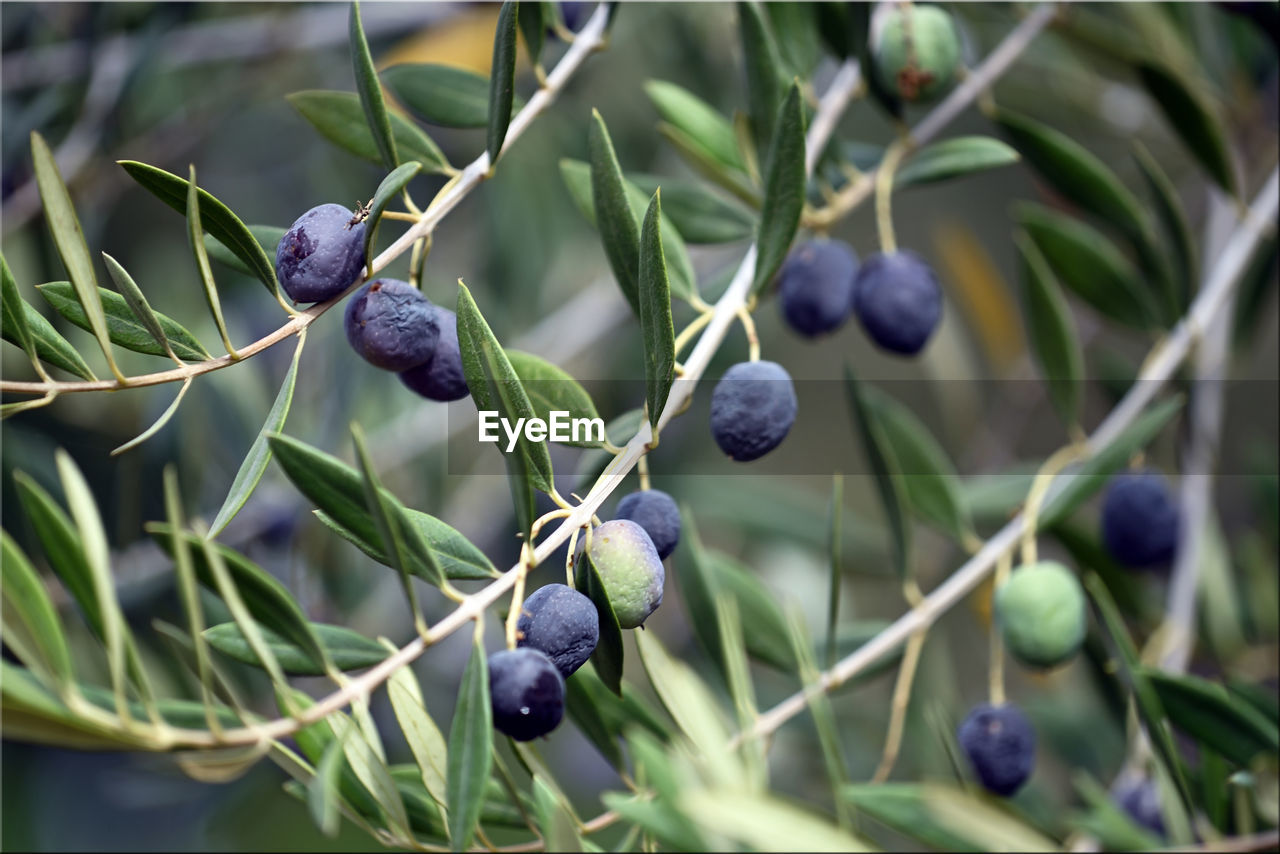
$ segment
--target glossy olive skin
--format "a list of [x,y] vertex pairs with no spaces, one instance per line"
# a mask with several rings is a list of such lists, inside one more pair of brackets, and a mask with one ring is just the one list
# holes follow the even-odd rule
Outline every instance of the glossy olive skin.
[[553,731],[563,718],[565,687],[563,677],[549,657],[537,649],[525,647],[497,652],[489,656],[488,663],[493,724],[497,730],[518,741],[528,741]]
[[364,247],[366,224],[362,221],[356,223],[352,211],[338,204],[325,204],[310,209],[295,221],[276,247],[276,275],[285,293],[293,300],[300,303],[321,302],[337,297],[358,279],[366,259]]
[[874,72],[883,86],[907,102],[926,103],[936,100],[952,86],[961,63],[961,44],[951,14],[936,6],[913,4],[890,9],[873,36]]
[[796,418],[797,402],[794,386],[789,375],[781,365],[769,361],[740,362],[728,370],[714,388],[711,401],[710,427],[717,446],[733,460],[743,462],[757,459],[777,447],[787,435]]

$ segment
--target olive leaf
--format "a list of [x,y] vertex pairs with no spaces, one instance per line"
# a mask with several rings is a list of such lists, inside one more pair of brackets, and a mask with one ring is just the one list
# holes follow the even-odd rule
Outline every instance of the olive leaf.
[[731,169],[745,172],[745,166],[738,148],[736,135],[729,120],[700,98],[674,83],[658,80],[649,80],[644,85],[644,91],[664,120],[687,136],[707,157]]
[[588,140],[593,207],[596,225],[601,237],[607,257],[620,288],[636,314],[640,315],[638,272],[639,268],[639,224],[631,209],[626,190],[626,184],[607,127],[598,111],[593,110]]
[[1224,132],[1219,121],[1204,99],[1191,84],[1162,64],[1143,62],[1136,68],[1143,85],[1164,113],[1171,127],[1209,175],[1223,190],[1232,195],[1239,193]]
[[481,814],[485,790],[493,760],[493,736],[487,660],[480,636],[477,634],[462,679],[449,736],[446,785],[449,837],[454,851],[465,851],[468,847]]
[[[324,90],[304,90],[285,96],[291,105],[330,143],[366,161],[382,164],[383,160],[376,141],[365,120],[360,98],[356,93]],[[401,158],[420,162],[427,172],[448,174],[453,169],[434,141],[418,127],[400,115],[389,111],[388,116],[397,153]],[[393,83],[393,72],[402,66],[394,66],[382,73],[387,83],[402,101],[409,103]],[[484,121],[482,111],[481,126]]]
[[759,294],[768,286],[787,255],[799,224],[805,198],[805,123],[802,98],[798,85],[793,83],[779,109],[764,179],[765,189],[757,240],[759,249],[751,294]]
[[512,114],[514,94],[514,78],[517,43],[517,22],[520,4],[514,0],[505,0],[499,11],[494,41],[492,70],[490,80],[487,132],[487,148],[491,165],[496,163],[501,152]]
[[624,652],[621,629],[606,590],[588,550],[584,548],[578,557],[575,568],[575,588],[589,598],[596,607],[599,619],[599,640],[590,658],[601,680],[614,694],[621,696],[621,680],[623,669]]
[[1017,151],[1004,143],[989,137],[977,136],[963,136],[931,144],[914,153],[894,175],[894,189],[899,190],[909,187],[934,183],[968,175],[1017,162],[1019,158]]
[[1083,379],[1083,356],[1070,312],[1060,286],[1036,245],[1022,233],[1014,238],[1022,259],[1021,265],[1025,311],[1031,345],[1048,386],[1050,397],[1060,416],[1069,427],[1079,424],[1080,393]]
[[654,194],[644,219],[640,237],[639,284],[640,322],[644,348],[646,387],[646,405],[651,426],[656,428],[669,394],[674,377],[675,353],[670,291],[661,238],[661,190]]
[[366,121],[383,163],[388,170],[393,170],[399,163],[395,141],[388,112],[386,108],[378,75],[372,59],[360,16],[360,5],[358,0],[353,0],[350,8],[348,29],[353,69],[357,91]]

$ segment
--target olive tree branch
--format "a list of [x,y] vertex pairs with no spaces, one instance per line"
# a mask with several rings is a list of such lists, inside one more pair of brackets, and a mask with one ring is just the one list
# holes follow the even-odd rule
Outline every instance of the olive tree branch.
[[[405,252],[420,238],[432,234],[439,223],[473,190],[491,174],[492,167],[487,151],[463,169],[445,191],[435,199],[419,221],[372,261],[366,276],[335,298],[312,306],[267,335],[239,349],[237,360],[227,355],[174,369],[131,377],[125,382],[114,380],[37,382],[0,381],[0,392],[35,394],[110,391],[182,381],[236,364],[306,329],[322,315]],[[502,150],[507,151],[538,117],[547,110],[564,87],[589,56],[604,45],[608,8],[601,4],[576,37],[574,42],[541,87],[511,121]]]
[[[1262,234],[1274,226],[1280,199],[1280,169],[1272,174],[1217,259],[1188,313],[1151,352],[1142,371],[1127,394],[1086,441],[1086,454],[1091,457],[1111,443],[1143,412],[1194,348],[1202,341],[1217,317],[1229,303],[1235,286]],[[761,716],[751,731],[733,738],[734,747],[747,738],[759,738],[771,733],[806,707],[811,693],[829,691],[847,681],[908,640],[914,633],[928,626],[965,597],[994,569],[1000,556],[1012,548],[1031,522],[1021,513],[988,540],[979,551],[915,607],[826,672],[811,689],[799,691]]]
[[[273,720],[250,728],[229,729],[216,738],[201,730],[170,730],[167,734],[175,744],[211,746],[252,743],[264,738],[280,739],[345,707],[355,699],[369,694],[401,668],[418,658],[428,646],[469,624],[513,587],[525,565],[523,560],[487,586],[465,598],[455,610],[386,659],[295,716]],[[714,306],[712,317],[684,365],[684,374],[675,379],[657,425],[659,431],[689,403],[697,384],[747,301],[755,268],[758,246],[751,244],[729,286]],[[974,73],[952,92],[912,133],[917,142],[929,141],[1011,65],[1052,18],[1052,7],[1040,6],[1019,23]],[[533,550],[532,565],[541,564],[578,529],[590,524],[593,515],[648,450],[654,434],[646,421],[567,518]],[[842,113],[860,82],[860,74],[843,68],[826,94],[806,136],[806,162],[810,151],[823,150],[839,116],[829,117],[826,112]],[[573,47],[598,39],[603,23],[597,10]],[[1002,532],[1005,542],[993,548],[994,540],[978,553],[979,557],[1009,548],[1019,531]],[[480,176],[468,177],[472,169],[488,168],[484,154],[460,175],[459,186]],[[875,170],[860,179],[867,187],[864,200],[874,185]],[[568,54],[548,79],[550,85],[569,58]],[[819,684],[826,691],[833,675],[826,673]],[[521,117],[536,105],[536,95],[521,113]],[[795,714],[797,709],[784,713],[778,724]],[[405,235],[406,246],[420,235]],[[523,129],[524,124],[513,121],[512,129]],[[802,709],[807,695],[797,694]],[[919,627],[913,621],[906,634]],[[837,95],[837,85],[848,94]]]

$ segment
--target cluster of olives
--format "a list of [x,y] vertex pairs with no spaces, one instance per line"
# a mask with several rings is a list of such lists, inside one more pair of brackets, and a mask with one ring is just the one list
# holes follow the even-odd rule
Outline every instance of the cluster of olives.
[[[1006,647],[1016,660],[1032,669],[1045,670],[1064,664],[1076,655],[1084,641],[1087,621],[1085,594],[1074,574],[1060,563],[1046,561],[1018,568],[995,592],[995,617]],[[1136,569],[1167,566],[1176,554],[1179,535],[1179,517],[1174,496],[1164,478],[1149,469],[1123,473],[1113,478],[1103,498],[1100,533],[1106,551],[1121,565]],[[1011,703],[996,706],[977,706],[958,729],[958,738],[983,786],[997,795],[1010,796],[1028,779],[1034,767],[1035,737],[1028,719]],[[1137,824],[1163,837],[1164,832],[1157,789],[1151,780],[1142,780],[1119,786],[1112,796]]]
[[[565,680],[590,658],[599,641],[599,611],[590,598],[566,585],[554,583],[541,587],[525,599],[517,623],[517,648],[493,653],[488,658],[494,728],[516,740],[527,741],[549,733],[559,724],[564,714]],[[588,551],[621,629],[638,628],[661,605],[665,580],[663,561],[678,544],[681,526],[678,506],[668,494],[657,489],[631,493],[618,504],[617,517],[594,528]]]
[[[393,279],[378,279],[365,284],[348,303],[345,314],[345,331],[351,347],[370,364],[396,373],[407,387],[430,400],[451,401],[463,398],[469,393],[464,377],[456,329],[456,313],[431,303],[413,284]],[[338,297],[357,280],[366,261],[364,245],[366,224],[361,215],[334,203],[313,208],[296,220],[277,246],[276,273],[285,292],[296,302],[320,302]]]

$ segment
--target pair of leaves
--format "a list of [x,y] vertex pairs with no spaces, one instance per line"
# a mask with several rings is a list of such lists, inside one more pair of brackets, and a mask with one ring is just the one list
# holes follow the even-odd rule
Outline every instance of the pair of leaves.
[[617,740],[628,731],[642,728],[662,743],[668,742],[671,735],[666,723],[626,682],[622,683],[620,693],[616,693],[598,676],[594,663],[589,662],[573,674],[566,682],[566,711],[582,732],[615,768],[622,770],[627,767]]
[[[599,419],[599,415],[589,394],[574,378],[561,368],[533,354],[517,350],[506,350],[505,355],[522,384],[536,415],[549,423],[553,411],[567,412],[569,418],[575,421]],[[588,430],[583,438],[576,440],[571,438],[565,444],[586,448],[598,448],[602,443],[596,440],[594,431]]]
[[[374,521],[367,507],[362,476],[357,470],[334,457],[291,437],[270,433],[267,438],[270,451],[296,488],[318,507],[316,514],[320,521],[380,563],[390,565],[391,558],[386,555]],[[413,527],[430,548],[431,558],[449,579],[480,579],[496,577],[497,571],[491,562],[457,530],[432,516],[407,508],[398,508],[403,529]],[[436,574],[424,556],[410,551],[408,571],[431,583]]]
[[[660,222],[663,251],[669,270],[669,287],[675,296],[688,301],[697,293],[696,275],[681,230],[669,215],[665,202]],[[599,227],[593,190],[593,166],[587,162],[566,158],[560,161],[561,176],[577,208],[593,227]],[[639,229],[653,194],[667,183],[665,178],[651,177],[642,185],[640,176],[623,177],[624,193],[634,221],[638,241]],[[631,284],[619,278],[619,284],[632,307],[639,313],[626,288]],[[620,259],[620,263],[626,263],[626,259]],[[606,245],[606,256],[610,252]]]
[[1161,706],[1173,725],[1206,746],[1218,752],[1230,762],[1247,769],[1259,754],[1274,755],[1280,751],[1280,734],[1275,720],[1269,720],[1262,711],[1228,691],[1226,687],[1196,676],[1172,674],[1153,669],[1144,669],[1143,675],[1159,698]]
[[927,845],[945,850],[978,852],[986,851],[1054,850],[1057,846],[1033,828],[1018,820],[992,798],[969,793],[952,786],[932,783],[922,784],[885,783],[881,784],[855,784],[844,787],[838,795],[864,814],[898,832]]
[[[725,199],[697,181],[675,179],[640,173],[628,175],[628,181],[641,190],[645,197],[652,195],[661,186],[663,193],[663,215],[674,225],[679,237],[688,243],[701,244],[717,244],[737,241],[752,236],[756,226],[756,216],[740,204]],[[671,230],[663,226],[664,253],[671,257]],[[676,280],[681,277],[682,273],[678,268],[672,271],[672,291],[681,296]],[[680,262],[671,260],[673,268]]]
[[589,138],[592,196],[597,225],[615,276],[632,306],[639,316],[644,346],[647,409],[650,424],[656,428],[667,399],[674,376],[675,354],[670,285],[662,239],[660,190],[653,195],[639,229],[627,195],[626,184],[604,121],[598,112],[594,111]]

